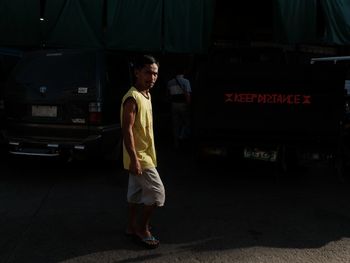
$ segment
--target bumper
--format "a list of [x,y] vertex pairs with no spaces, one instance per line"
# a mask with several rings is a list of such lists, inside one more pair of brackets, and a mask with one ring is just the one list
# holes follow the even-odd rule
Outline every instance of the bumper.
[[[294,134],[282,135],[274,134],[273,136],[265,134],[261,136],[257,135],[254,136],[247,134],[239,136],[223,136],[222,134],[215,136],[198,136],[196,139],[196,148],[199,155],[206,157],[227,157],[237,159],[255,159],[273,161],[277,161],[284,157],[285,154],[289,155],[293,153],[292,155],[298,155],[302,159],[310,159],[314,160],[319,159],[329,159],[329,156],[332,156],[336,154],[339,146],[340,139],[339,135],[332,135],[326,134],[318,136],[312,135],[306,135]],[[263,158],[259,155],[262,155],[267,158]]]
[[17,155],[33,156],[56,157],[66,155],[73,155],[96,156],[103,154],[113,149],[114,146],[119,142],[121,134],[120,125],[91,126],[65,125],[18,124],[2,130],[2,138],[3,144],[7,146],[7,150],[10,154]]

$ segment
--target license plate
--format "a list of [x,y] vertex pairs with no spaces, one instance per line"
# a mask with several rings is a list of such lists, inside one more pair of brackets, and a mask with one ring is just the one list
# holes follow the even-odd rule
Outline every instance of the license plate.
[[32,116],[35,117],[57,117],[57,106],[44,106],[32,105]]
[[267,161],[272,162],[276,162],[277,158],[277,151],[275,150],[266,150],[259,148],[254,148],[246,147],[244,150],[244,158],[251,159]]

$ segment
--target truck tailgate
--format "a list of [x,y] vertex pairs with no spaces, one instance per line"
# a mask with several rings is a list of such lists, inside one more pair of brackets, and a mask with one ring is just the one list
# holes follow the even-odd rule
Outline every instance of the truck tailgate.
[[213,138],[218,139],[222,138],[241,139],[245,138],[249,140],[254,138],[287,140],[285,139],[316,137],[332,137],[338,135],[343,116],[344,104],[344,68],[335,65],[240,65],[228,68],[212,68],[203,70],[196,90],[194,94],[194,127],[195,135],[201,138]]

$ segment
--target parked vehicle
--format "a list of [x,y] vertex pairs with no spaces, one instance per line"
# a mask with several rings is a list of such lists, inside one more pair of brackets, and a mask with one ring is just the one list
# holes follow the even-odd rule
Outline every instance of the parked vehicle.
[[4,48],[0,48],[0,126],[1,128],[4,122],[3,118],[4,116],[4,110],[3,112],[4,106],[3,93],[5,86],[6,83],[11,71],[13,69],[20,59],[22,55],[22,51],[16,49]]
[[121,97],[131,83],[128,59],[121,54],[90,50],[39,50],[25,53],[20,61],[11,74],[4,93],[4,107],[6,122],[6,126],[1,130],[8,146],[8,153],[16,155],[79,158],[87,158],[93,156],[110,156],[117,160],[121,143],[120,118],[119,116]]
[[342,139],[342,146],[340,150],[340,154],[344,156],[343,157],[344,166],[350,165],[350,56],[334,56],[330,57],[320,57],[311,59],[310,63],[314,65],[322,65],[326,64],[330,65],[332,64],[345,67],[344,97],[344,105],[343,103],[344,111],[344,116],[342,126],[342,130],[343,134]]
[[[7,80],[9,76],[12,69],[13,69],[20,59],[22,55],[22,51],[18,50],[19,49],[5,48],[0,48],[0,131],[4,126],[5,122],[4,111],[4,101],[3,94]],[[0,154],[2,157],[5,153],[6,155],[5,139],[0,132]]]
[[344,111],[345,112],[344,125],[345,132],[349,133],[350,127],[350,56],[336,56],[334,57],[324,57],[312,58],[310,62],[310,63],[314,65],[317,64],[317,65],[324,64],[332,64],[341,65],[345,67],[346,73],[344,87],[344,94],[345,98]]
[[200,71],[194,94],[194,135],[199,156],[203,157],[212,155],[229,156],[236,158],[252,159],[273,162],[285,170],[294,165],[303,159],[321,159],[328,160],[340,157],[338,153],[342,136],[342,124],[344,116],[344,82],[345,74],[343,66],[333,65],[321,65],[276,63],[278,53],[263,53],[252,61],[252,56],[243,57],[242,52],[223,50],[214,50],[210,55]]

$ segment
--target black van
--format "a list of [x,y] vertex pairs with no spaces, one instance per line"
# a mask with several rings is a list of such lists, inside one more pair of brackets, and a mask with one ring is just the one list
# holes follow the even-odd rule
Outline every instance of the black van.
[[[0,48],[0,126],[1,128],[4,123],[4,111],[3,113],[4,108],[3,93],[8,77],[12,69],[13,69],[20,59],[23,53],[19,50],[10,48]],[[0,143],[3,139],[2,136],[1,138],[0,136]]]
[[120,104],[122,96],[131,84],[131,79],[128,58],[122,54],[103,51],[89,50],[41,50],[25,53],[11,75],[5,89],[4,96],[4,107],[6,122],[2,132],[8,146],[9,154],[20,155],[56,157],[60,156],[86,158],[92,156],[109,156],[117,159],[121,143],[120,114]]

